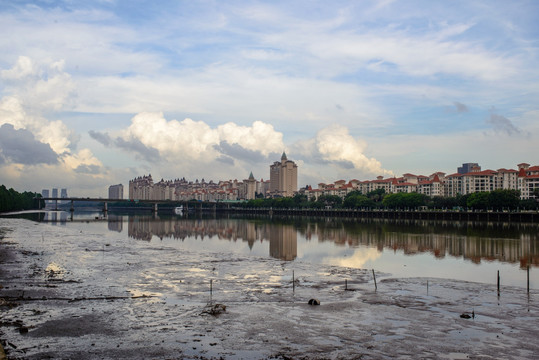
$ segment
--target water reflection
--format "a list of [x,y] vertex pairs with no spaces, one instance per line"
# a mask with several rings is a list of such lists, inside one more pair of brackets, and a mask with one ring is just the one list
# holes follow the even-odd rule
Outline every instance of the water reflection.
[[150,241],[154,235],[161,239],[166,238],[174,238],[182,241],[188,238],[202,239],[215,237],[221,240],[238,241],[245,241],[251,250],[256,242],[269,241],[270,249],[270,256],[280,259],[290,261],[297,257],[297,239],[298,233],[294,226],[285,224],[277,224],[269,222],[259,222],[234,219],[190,219],[178,218],[160,219],[150,216],[129,216],[128,223],[128,236],[138,240]]
[[[251,250],[255,242],[269,241],[269,256],[288,261],[296,259],[298,255],[298,238],[309,243],[315,240],[317,244],[332,243],[338,247],[366,247],[381,252],[389,250],[409,255],[424,253],[431,253],[435,258],[442,259],[448,256],[466,259],[475,263],[497,261],[517,264],[524,269],[528,264],[539,267],[539,234],[537,224],[482,223],[468,222],[438,222],[406,220],[402,221],[373,220],[313,219],[298,218],[292,219],[280,219],[258,218],[254,219],[222,218],[215,219],[157,218],[150,216],[128,216],[128,235],[134,239],[150,241],[153,236],[183,240],[187,238],[216,238],[222,240],[247,242]],[[111,225],[109,221],[109,229],[121,232],[121,223],[116,220]],[[369,258],[375,257],[376,253],[368,253]]]

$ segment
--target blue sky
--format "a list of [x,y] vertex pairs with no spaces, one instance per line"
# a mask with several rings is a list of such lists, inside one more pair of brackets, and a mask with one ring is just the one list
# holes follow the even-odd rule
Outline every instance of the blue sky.
[[539,61],[538,1],[205,1],[94,1],[2,1],[0,9],[0,182],[16,189],[39,191],[43,188],[67,187],[71,195],[106,196],[107,187],[150,172],[156,180],[173,178],[226,180],[247,178],[251,170],[257,179],[269,177],[269,166],[284,150],[299,166],[299,186],[352,178],[363,180],[409,173],[428,175],[437,171],[453,173],[462,162],[478,162],[484,169],[513,168],[521,162],[539,165]]

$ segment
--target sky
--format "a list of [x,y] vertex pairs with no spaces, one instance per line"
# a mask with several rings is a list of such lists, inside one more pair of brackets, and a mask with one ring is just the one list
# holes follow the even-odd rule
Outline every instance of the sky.
[[341,180],[372,180],[378,176],[427,175],[440,171],[451,175],[462,163],[477,162],[484,169],[516,168],[521,161],[539,166],[539,1],[412,1],[190,1],[172,0],[20,1],[0,0],[0,183],[20,191],[67,187],[69,196],[107,196],[108,186],[120,183],[126,187],[134,177],[151,174],[153,179],[246,180],[252,171],[256,179],[269,179],[269,165],[279,160],[283,151],[298,164],[298,186]]

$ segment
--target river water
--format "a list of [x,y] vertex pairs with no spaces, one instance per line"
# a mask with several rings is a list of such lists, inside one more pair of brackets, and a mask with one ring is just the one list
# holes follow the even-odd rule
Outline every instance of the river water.
[[526,288],[529,274],[529,286],[533,289],[539,289],[539,224],[486,223],[443,221],[401,221],[344,219],[340,218],[222,217],[198,217],[191,215],[120,215],[111,213],[105,217],[100,213],[76,213],[72,216],[65,212],[47,212],[40,215],[37,220],[51,226],[61,226],[72,227],[99,237],[108,237],[112,242],[119,237],[144,242],[156,243],[192,252],[238,254],[256,257],[276,258],[288,262],[303,262],[363,269],[374,269],[388,277],[425,277],[464,280],[496,285],[499,271],[501,286],[515,286]]

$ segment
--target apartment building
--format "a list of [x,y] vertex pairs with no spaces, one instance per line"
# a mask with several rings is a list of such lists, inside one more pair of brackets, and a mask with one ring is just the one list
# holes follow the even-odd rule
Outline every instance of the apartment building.
[[[521,199],[535,198],[534,191],[539,188],[539,166],[531,166],[526,163],[518,164],[518,170],[508,169],[484,170],[476,163],[467,163],[460,167],[457,173],[447,175],[442,172],[437,172],[427,176],[405,173],[402,177],[384,178],[380,175],[376,180],[364,181],[352,180],[347,185],[343,179],[331,184],[319,183],[318,189],[306,188],[305,192],[309,199],[317,199],[323,195],[337,195],[343,197],[350,191],[357,190],[365,194],[382,188],[386,193],[408,193],[415,192],[431,196],[454,197],[458,195],[465,195],[477,192],[490,192],[498,189],[519,190],[521,194]],[[346,191],[339,191],[339,189],[346,189]]]
[[113,185],[109,186],[108,193],[108,198],[111,199],[123,199],[123,185],[121,184],[116,184],[118,185]]
[[292,197],[297,191],[298,186],[297,183],[298,168],[294,161],[288,160],[285,152],[283,152],[280,162],[274,162],[270,167],[270,194],[274,196]]

